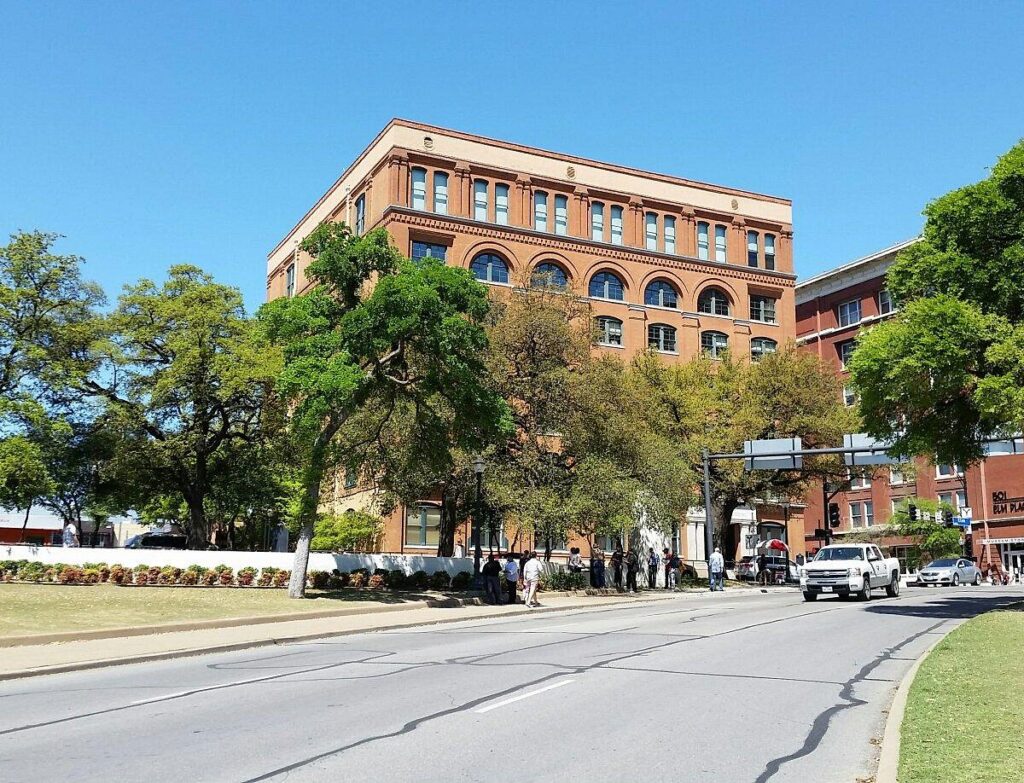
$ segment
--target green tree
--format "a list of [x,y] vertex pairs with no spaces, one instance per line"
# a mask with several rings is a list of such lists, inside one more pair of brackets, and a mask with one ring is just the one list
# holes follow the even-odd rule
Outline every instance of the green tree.
[[103,321],[108,339],[96,342],[85,360],[91,370],[80,389],[105,402],[111,426],[127,434],[126,442],[133,447],[123,457],[137,464],[139,474],[145,473],[155,491],[179,493],[189,512],[184,524],[191,547],[202,548],[208,545],[211,529],[206,506],[213,486],[232,472],[232,466],[217,456],[236,443],[259,443],[267,434],[267,424],[276,420],[274,385],[282,364],[280,352],[263,340],[255,322],[246,316],[239,290],[219,284],[195,266],[173,266],[162,286],[146,279],[126,288],[113,312]]
[[409,415],[406,437],[472,449],[508,415],[501,399],[486,389],[482,359],[487,339],[482,324],[489,308],[485,289],[466,271],[429,259],[414,263],[400,256],[382,229],[356,238],[344,224],[327,223],[316,228],[300,246],[313,257],[306,273],[315,286],[305,295],[269,302],[260,313],[268,335],[282,346],[286,362],[277,385],[290,404],[290,426],[296,442],[302,444],[300,527],[289,592],[293,598],[304,595],[309,549],[327,472],[347,462],[347,453],[381,441],[397,411]]
[[[948,557],[958,557],[963,552],[960,540],[962,533],[959,528],[945,526],[941,519],[942,511],[957,513],[950,504],[919,498],[906,498],[898,503],[890,520],[887,534],[910,538],[919,551],[919,561],[916,565],[921,566],[933,559]],[[911,520],[909,514],[909,504],[914,504],[918,511],[918,520]]]
[[1024,187],[1024,145],[1023,141],[1001,157],[986,180],[955,190],[930,203],[925,209],[926,221],[922,240],[901,252],[887,274],[887,284],[901,310],[895,318],[866,332],[860,338],[850,363],[853,384],[861,396],[860,408],[867,432],[894,444],[894,451],[906,457],[928,455],[940,461],[968,465],[982,458],[984,439],[1024,429]]
[[[787,345],[757,362],[737,361],[729,357],[717,362],[702,356],[678,365],[668,365],[647,354],[634,363],[638,382],[637,399],[647,406],[656,430],[668,434],[691,461],[689,476],[702,476],[701,450],[713,453],[739,453],[745,440],[800,437],[805,448],[840,446],[843,434],[857,430],[856,414],[842,405],[840,384],[834,373],[814,356]],[[741,460],[717,461],[711,464],[712,511],[714,541],[728,546],[733,542],[726,540],[733,512],[746,502],[802,496],[814,480],[845,481],[846,471],[839,459],[832,457],[805,458],[803,471],[779,470],[745,471]]]
[[310,549],[318,551],[371,551],[383,529],[383,520],[379,517],[369,513],[354,511],[347,511],[341,515],[327,514],[320,515],[314,526],[314,533]]

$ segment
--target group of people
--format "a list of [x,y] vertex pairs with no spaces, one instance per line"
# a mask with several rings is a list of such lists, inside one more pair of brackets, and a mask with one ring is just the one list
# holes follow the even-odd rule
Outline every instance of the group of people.
[[[506,561],[503,566],[496,555],[490,554],[487,561],[482,567],[481,572],[484,579],[487,602],[496,605],[517,603],[517,591],[522,583],[523,602],[526,607],[533,608],[540,605],[536,598],[543,567],[535,552],[525,551],[517,561],[513,553],[506,554]],[[502,573],[505,578],[505,595],[502,597],[501,582]]]

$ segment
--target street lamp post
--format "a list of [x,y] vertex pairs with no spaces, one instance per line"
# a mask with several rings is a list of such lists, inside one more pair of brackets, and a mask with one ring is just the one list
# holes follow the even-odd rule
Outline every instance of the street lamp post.
[[480,539],[482,519],[481,510],[482,480],[485,463],[481,455],[475,455],[472,464],[476,480],[476,492],[474,516],[472,530],[474,549],[474,579],[478,589],[481,583],[481,566],[482,552]]
[[[791,503],[787,498],[781,504],[784,516],[783,537],[783,543],[788,546],[788,526],[790,515],[790,511]],[[789,564],[789,550],[785,550],[785,580],[788,584],[791,574]]]

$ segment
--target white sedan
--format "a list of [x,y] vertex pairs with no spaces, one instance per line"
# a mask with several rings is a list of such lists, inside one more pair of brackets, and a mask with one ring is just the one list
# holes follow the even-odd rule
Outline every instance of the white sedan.
[[973,562],[964,558],[948,558],[933,561],[918,573],[918,584],[925,586],[937,585],[956,586],[963,584],[980,585],[982,580],[981,572]]

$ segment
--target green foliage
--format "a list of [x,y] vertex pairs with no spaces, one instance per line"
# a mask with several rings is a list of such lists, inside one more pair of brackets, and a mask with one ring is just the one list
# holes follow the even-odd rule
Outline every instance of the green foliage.
[[575,573],[558,569],[546,574],[542,575],[540,582],[541,589],[549,591],[566,591],[583,590],[588,587],[587,576],[582,573]]
[[[960,541],[962,531],[956,527],[947,527],[941,520],[942,511],[958,512],[951,505],[924,498],[907,498],[898,503],[890,520],[888,534],[911,538],[919,549],[920,561],[917,566],[925,565],[933,559],[948,557],[958,557],[962,552]],[[918,508],[918,519],[914,521],[910,520],[908,506],[912,503]],[[932,519],[925,519],[925,513],[930,515]]]
[[444,591],[451,588],[452,578],[445,570],[439,570],[434,572],[430,577],[429,584],[430,589],[440,591]]
[[469,588],[473,578],[473,576],[470,572],[462,571],[453,576],[451,582],[451,589],[457,591],[463,591]]
[[874,436],[894,442],[897,451],[905,455],[935,455],[939,461],[967,465],[981,458],[984,439],[1024,430],[1024,260],[1024,145],[1022,141],[1000,158],[986,179],[951,192],[927,205],[923,239],[900,253],[887,274],[887,286],[902,309],[895,318],[862,335],[850,365],[854,387],[859,391],[866,430]]
[[383,520],[379,517],[364,512],[348,511],[340,515],[322,514],[315,524],[311,548],[315,551],[368,551],[373,547],[380,535],[383,527]]

